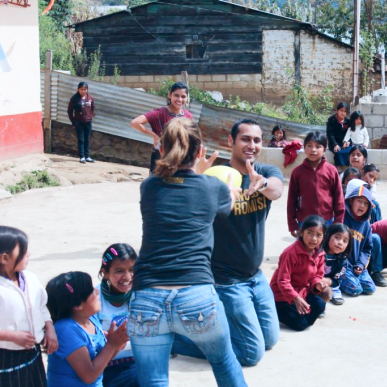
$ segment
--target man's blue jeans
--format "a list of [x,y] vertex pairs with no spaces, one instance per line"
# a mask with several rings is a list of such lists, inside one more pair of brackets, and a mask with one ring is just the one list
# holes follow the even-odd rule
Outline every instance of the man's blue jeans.
[[212,285],[200,285],[179,289],[167,290],[151,288],[133,292],[130,304],[128,331],[131,341],[137,368],[140,385],[144,387],[156,386],[161,387],[168,386],[168,368],[170,355],[175,333],[187,337],[203,352],[210,363],[219,386],[226,387],[242,387],[247,386],[244,380],[242,369],[235,356],[232,349],[228,324],[223,305]]
[[[216,290],[225,308],[230,330],[233,350],[242,366],[252,366],[257,364],[262,358],[266,350],[272,348],[277,342],[279,338],[279,322],[275,305],[273,293],[261,269],[256,276],[251,280],[247,282],[238,283],[231,285],[215,285]],[[178,336],[176,336],[172,352],[200,358],[204,357],[200,350],[187,340]]]

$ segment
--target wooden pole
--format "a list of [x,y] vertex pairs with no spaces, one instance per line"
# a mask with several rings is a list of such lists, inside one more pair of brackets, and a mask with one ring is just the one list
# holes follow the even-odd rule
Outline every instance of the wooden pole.
[[[186,71],[182,71],[181,74],[182,81],[189,89],[189,79],[188,72]],[[190,102],[190,95],[188,94],[187,104],[187,108],[189,108]]]
[[46,53],[45,81],[44,90],[44,117],[43,121],[44,137],[44,151],[47,153],[51,153],[51,83],[52,61],[52,51],[49,49]]
[[359,94],[359,86],[358,82],[359,76],[359,49],[360,27],[360,20],[361,4],[361,0],[354,0],[355,21],[354,26],[354,41],[353,64],[353,102]]

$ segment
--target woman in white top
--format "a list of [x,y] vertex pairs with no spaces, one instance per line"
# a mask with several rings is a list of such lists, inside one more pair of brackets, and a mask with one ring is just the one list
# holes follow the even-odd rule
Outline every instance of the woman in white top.
[[369,138],[368,131],[364,124],[364,118],[363,114],[359,111],[354,111],[350,117],[350,126],[348,129],[343,141],[343,147],[341,148],[346,148],[351,145],[361,145],[366,148],[368,147],[369,143]]

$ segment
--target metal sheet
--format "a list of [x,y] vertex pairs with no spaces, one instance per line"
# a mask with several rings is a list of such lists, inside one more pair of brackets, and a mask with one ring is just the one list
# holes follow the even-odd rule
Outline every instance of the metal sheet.
[[[134,118],[148,111],[160,106],[164,106],[166,102],[163,97],[129,88],[101,82],[86,80],[89,86],[90,93],[95,100],[96,106],[96,116],[93,122],[93,129],[101,132],[148,143],[152,143],[152,137],[145,135],[130,127],[129,123]],[[67,109],[69,101],[72,96],[76,92],[78,84],[85,79],[60,73],[53,72],[51,78],[51,110],[52,120],[64,123],[70,124],[67,113]],[[194,117],[195,121],[199,121],[202,105],[194,101],[190,106],[190,110]],[[43,70],[41,85],[41,100],[44,100],[44,72]]]

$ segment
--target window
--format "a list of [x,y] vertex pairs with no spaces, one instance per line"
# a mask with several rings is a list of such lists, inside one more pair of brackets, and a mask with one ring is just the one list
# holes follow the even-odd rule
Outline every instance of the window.
[[190,45],[186,45],[186,58],[187,60],[200,59],[207,59],[206,54],[207,46],[204,46],[200,44],[188,44]]

